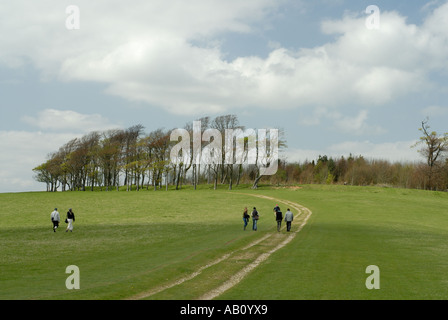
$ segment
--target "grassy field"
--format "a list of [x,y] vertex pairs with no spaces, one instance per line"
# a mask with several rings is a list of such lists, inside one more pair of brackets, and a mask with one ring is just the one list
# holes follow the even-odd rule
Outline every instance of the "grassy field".
[[[126,299],[165,285],[192,274],[211,262],[241,249],[250,243],[271,235],[270,240],[260,242],[243,255],[236,255],[204,270],[194,278],[151,295],[140,296],[146,299],[195,299],[217,286],[250,263],[254,256],[268,249],[271,241],[289,236],[285,231],[277,233],[272,211],[274,201],[253,197],[259,195],[296,202],[312,210],[311,217],[305,226],[288,245],[274,253],[239,283],[217,298],[239,300],[266,299],[448,299],[448,194],[415,190],[370,187],[326,186],[311,185],[296,189],[263,187],[256,191],[243,187],[233,191],[204,189],[200,190],[119,192],[83,192],[0,194],[0,299]],[[63,217],[69,207],[77,214],[73,233],[64,233],[65,223],[53,234],[49,213],[57,206]],[[259,209],[261,216],[258,232],[243,231],[242,210],[245,206]],[[65,268],[74,264],[80,268],[81,290],[67,290]],[[366,268],[370,265],[377,265],[380,269],[381,288],[377,290],[366,290]],[[287,206],[280,202],[284,212]]]

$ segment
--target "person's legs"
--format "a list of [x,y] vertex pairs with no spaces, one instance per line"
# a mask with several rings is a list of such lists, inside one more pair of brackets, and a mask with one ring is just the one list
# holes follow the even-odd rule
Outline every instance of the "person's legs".
[[280,231],[281,227],[281,220],[277,220],[277,227],[278,233]]
[[286,222],[287,226],[287,231],[289,232],[291,228],[291,221],[288,221]]
[[73,226],[72,221],[74,220],[70,219],[67,219],[68,223],[68,225],[66,231],[66,233],[69,229],[72,233],[73,229]]

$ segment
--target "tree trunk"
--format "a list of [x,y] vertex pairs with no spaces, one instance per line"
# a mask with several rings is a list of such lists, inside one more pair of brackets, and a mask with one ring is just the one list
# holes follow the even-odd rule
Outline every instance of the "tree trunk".
[[195,163],[193,166],[193,182],[194,190],[198,189],[197,188],[197,178],[196,180],[197,172],[197,166]]
[[232,190],[233,184],[233,165],[229,165],[229,190]]
[[258,183],[262,177],[263,176],[258,176],[255,180],[253,185],[252,188],[253,189],[257,189],[258,187]]

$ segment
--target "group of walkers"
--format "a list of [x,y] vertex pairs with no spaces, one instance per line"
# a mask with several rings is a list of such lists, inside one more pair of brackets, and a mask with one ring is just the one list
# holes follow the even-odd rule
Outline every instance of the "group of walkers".
[[[253,207],[253,212],[249,215],[247,206],[245,208],[243,213],[244,229],[245,231],[251,217],[252,219],[252,230],[257,232],[257,226],[259,218],[260,217],[256,207]],[[66,232],[70,231],[71,233],[73,230],[73,222],[75,221],[75,217],[74,213],[70,207],[67,213],[65,221],[67,224]],[[277,231],[280,232],[281,226],[283,219],[283,214],[280,208],[277,204],[273,209],[277,226]],[[55,233],[59,226],[60,219],[60,215],[56,207],[51,214],[51,220],[53,224],[53,230]],[[290,232],[292,222],[294,218],[293,214],[288,207],[284,219],[286,223],[287,232]]]
[[[257,225],[259,218],[259,214],[256,208],[257,207],[253,207],[253,211],[252,211],[251,215],[249,215],[247,207],[245,207],[243,214],[244,229],[245,231],[251,217],[252,219],[252,229],[253,231],[257,231]],[[280,206],[276,205],[273,210],[274,211],[275,219],[277,223],[277,228],[278,232],[280,232],[281,226],[281,224],[283,220],[283,214],[281,211]],[[291,229],[291,225],[294,218],[293,214],[290,210],[289,208],[288,208],[285,214],[284,221],[285,219],[287,230],[289,233]]]
[[[70,208],[67,213],[65,221],[68,225],[67,224],[66,232],[70,231],[71,233],[73,230],[73,222],[75,221],[75,217],[74,213],[71,208]],[[51,214],[51,220],[53,224],[53,230],[55,233],[57,228],[58,230],[60,219],[60,215],[57,208],[55,208],[53,212]]]

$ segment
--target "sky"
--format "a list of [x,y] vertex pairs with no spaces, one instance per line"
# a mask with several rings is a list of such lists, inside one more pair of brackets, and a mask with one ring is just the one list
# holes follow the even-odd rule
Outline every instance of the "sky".
[[160,128],[175,129],[204,116],[237,115],[241,124],[251,129],[278,128],[284,129],[288,147],[280,155],[290,161],[314,160],[321,154],[336,157],[354,155],[393,161],[421,161],[422,157],[412,145],[418,140],[420,123],[428,117],[431,129],[441,133],[448,132],[448,1],[397,0],[393,1],[297,0],[137,0],[129,1],[107,0],[33,0],[0,1],[0,192],[44,191],[46,186],[34,180],[32,169],[47,160],[48,155],[70,140],[87,133],[142,124],[147,132]]

